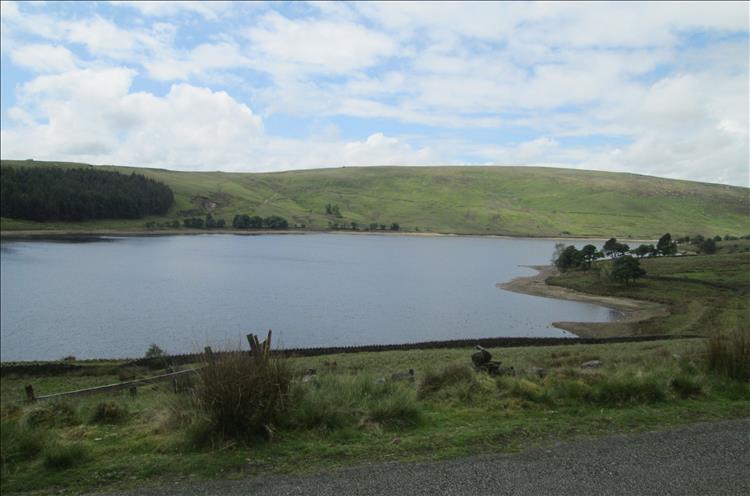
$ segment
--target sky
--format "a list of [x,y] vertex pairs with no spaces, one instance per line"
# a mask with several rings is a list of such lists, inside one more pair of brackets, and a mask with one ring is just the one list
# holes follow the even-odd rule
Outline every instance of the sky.
[[270,171],[328,167],[379,165],[528,165],[616,171],[745,186],[749,180],[749,2],[616,2],[502,2],[357,2],[1,2],[1,156],[6,159],[56,160],[166,168],[179,170]]

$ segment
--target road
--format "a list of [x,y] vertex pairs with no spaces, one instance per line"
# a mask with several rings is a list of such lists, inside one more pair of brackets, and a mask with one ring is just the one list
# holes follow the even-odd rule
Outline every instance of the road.
[[380,463],[310,475],[290,476],[286,475],[262,476],[232,481],[185,482],[115,494],[122,496],[191,495],[405,495],[409,496],[458,495],[660,495],[750,495],[750,418],[738,420],[696,424],[665,431],[623,435],[563,443],[514,454],[496,454],[425,463]]

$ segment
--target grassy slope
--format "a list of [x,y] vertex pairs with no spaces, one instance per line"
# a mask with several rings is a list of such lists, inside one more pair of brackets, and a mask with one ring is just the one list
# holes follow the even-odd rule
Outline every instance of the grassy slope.
[[[148,220],[171,220],[186,212],[203,213],[196,197],[206,197],[219,203],[213,214],[230,222],[234,214],[281,215],[296,224],[303,224],[312,229],[327,229],[329,220],[348,223],[355,220],[359,225],[400,223],[402,230],[450,233],[548,236],[635,237],[655,238],[667,230],[676,235],[701,233],[742,235],[750,233],[750,196],[747,188],[673,180],[629,174],[532,167],[378,167],[326,169],[272,173],[175,172],[165,170],[102,166],[106,169],[124,172],[136,171],[167,183],[175,192],[176,204],[168,216]],[[145,221],[105,221],[71,224],[59,223],[41,224],[2,219],[2,230],[50,228],[90,230],[103,229],[141,229]],[[325,203],[339,204],[344,219],[335,219],[324,215]],[[77,164],[15,161],[3,160],[2,165],[35,166],[51,164],[71,167]]]

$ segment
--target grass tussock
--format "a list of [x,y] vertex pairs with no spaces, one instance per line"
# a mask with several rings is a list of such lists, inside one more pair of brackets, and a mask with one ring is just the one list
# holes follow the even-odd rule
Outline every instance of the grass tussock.
[[684,399],[698,397],[702,395],[704,391],[704,388],[699,379],[693,376],[682,373],[671,379],[670,384],[671,389],[680,397]]
[[449,365],[438,371],[430,371],[426,372],[423,379],[419,385],[418,392],[418,397],[421,399],[434,395],[440,391],[452,388],[459,388],[462,390],[469,391],[478,386],[476,374],[470,367],[463,365],[456,364]]
[[200,383],[196,393],[197,406],[207,417],[215,432],[224,437],[234,437],[247,435],[268,437],[272,435],[274,426],[279,423],[287,407],[292,375],[291,369],[285,361],[276,359],[262,360],[253,359],[248,353],[236,352],[222,355],[219,359],[208,363],[200,372]]
[[327,374],[316,378],[314,382],[298,384],[294,389],[293,404],[288,413],[285,426],[295,429],[319,429],[329,431],[365,425],[376,425],[388,428],[402,428],[418,424],[423,416],[413,389],[409,386],[401,383],[389,381],[377,381],[375,377],[363,373],[355,377]]
[[717,334],[708,339],[707,352],[707,364],[710,371],[737,381],[750,381],[750,329],[739,329],[731,331]]
[[30,427],[35,428],[44,427],[48,428],[57,427],[65,427],[80,424],[79,412],[74,403],[67,401],[47,401],[45,402],[40,402],[30,409],[25,412],[24,421]]
[[90,422],[97,424],[110,424],[123,422],[127,418],[128,414],[127,409],[122,404],[112,400],[100,401],[94,407],[90,417]]
[[47,433],[43,430],[30,428],[11,420],[3,420],[0,424],[0,463],[3,475],[8,473],[16,463],[31,460],[41,453],[46,442]]
[[49,469],[58,470],[67,469],[85,462],[88,457],[88,453],[82,444],[74,443],[63,443],[55,442],[45,446],[43,455],[44,461],[44,466]]

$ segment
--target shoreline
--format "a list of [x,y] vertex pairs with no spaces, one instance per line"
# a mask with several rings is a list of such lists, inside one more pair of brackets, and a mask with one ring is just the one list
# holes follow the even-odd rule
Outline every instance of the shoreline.
[[[154,230],[148,231],[108,229],[86,231],[82,230],[0,230],[0,240],[58,240],[88,238],[127,237],[191,236],[198,235],[230,235],[247,236],[270,235],[304,235],[327,234],[356,235],[429,237],[468,237],[498,239],[528,239],[558,241],[564,242],[591,241],[606,242],[609,238],[577,236],[565,237],[527,234],[522,235],[424,232],[401,231],[397,232],[383,231],[309,230],[258,230],[246,231],[230,229],[213,229],[209,230],[187,229],[179,231],[167,230]],[[643,239],[621,238],[626,242],[655,242],[655,239]]]
[[557,268],[549,265],[526,266],[538,272],[531,276],[521,276],[504,283],[499,283],[495,286],[507,291],[534,296],[574,301],[599,305],[616,311],[622,314],[623,318],[614,322],[552,322],[553,326],[572,333],[580,338],[610,337],[622,335],[623,328],[627,329],[629,324],[657,317],[669,316],[669,310],[667,305],[648,301],[617,297],[601,296],[581,292],[571,289],[547,284],[546,280],[550,277],[558,274]]

